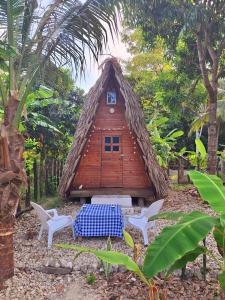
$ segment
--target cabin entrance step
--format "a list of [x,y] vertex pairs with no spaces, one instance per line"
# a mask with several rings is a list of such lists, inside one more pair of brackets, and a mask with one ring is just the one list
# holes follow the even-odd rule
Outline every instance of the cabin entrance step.
[[130,195],[94,195],[93,197],[92,195],[91,202],[93,204],[117,204],[122,206],[123,207],[127,208],[132,207],[132,199]]

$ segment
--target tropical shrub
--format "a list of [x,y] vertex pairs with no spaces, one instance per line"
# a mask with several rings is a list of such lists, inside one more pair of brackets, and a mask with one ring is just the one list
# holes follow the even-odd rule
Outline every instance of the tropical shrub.
[[156,153],[157,158],[160,165],[161,166],[165,168],[169,166],[168,165],[169,161],[173,158],[175,158],[175,146],[177,143],[177,139],[182,136],[183,136],[184,132],[181,130],[174,129],[168,133],[168,134],[163,137],[161,131],[162,127],[165,126],[169,119],[165,117],[162,117],[158,119],[152,119],[147,126],[148,131],[149,131],[153,147]]
[[205,147],[200,138],[197,138],[195,139],[196,151],[185,151],[186,154],[187,152],[187,157],[189,161],[194,168],[195,166],[197,170],[206,170],[207,164],[207,152]]

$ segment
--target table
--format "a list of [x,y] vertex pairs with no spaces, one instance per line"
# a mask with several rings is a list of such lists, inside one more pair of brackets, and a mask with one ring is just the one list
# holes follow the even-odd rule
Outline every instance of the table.
[[90,204],[83,205],[76,218],[74,222],[75,235],[78,236],[92,237],[101,236],[108,236],[123,237],[123,233],[124,223],[121,209],[120,205]]

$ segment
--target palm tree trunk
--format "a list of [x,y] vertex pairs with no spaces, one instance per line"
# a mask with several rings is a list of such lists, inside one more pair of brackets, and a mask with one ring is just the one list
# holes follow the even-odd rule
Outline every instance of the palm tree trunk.
[[208,169],[210,174],[216,174],[217,168],[217,153],[216,155],[218,143],[217,124],[217,114],[216,116],[217,110],[217,101],[213,99],[212,98],[209,102],[208,106],[209,108],[209,114],[208,133]]
[[19,103],[18,98],[11,96],[5,109],[4,120],[0,130],[0,145],[2,157],[1,156],[0,165],[0,271],[0,283],[12,276],[14,272],[13,251],[13,230],[16,212],[20,197],[20,189],[22,184],[26,182],[26,175],[22,156],[23,152],[24,138],[13,125],[14,116]]
[[5,218],[4,220],[0,222],[0,274],[0,290],[1,288],[1,283],[2,283],[7,279],[13,276],[14,274],[14,268],[13,247],[13,226],[14,220],[11,218]]

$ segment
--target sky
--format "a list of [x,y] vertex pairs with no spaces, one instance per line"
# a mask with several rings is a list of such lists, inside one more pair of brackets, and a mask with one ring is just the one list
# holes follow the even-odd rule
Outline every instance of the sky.
[[[99,65],[108,57],[111,55],[115,57],[119,60],[127,60],[129,57],[125,44],[121,41],[121,37],[122,27],[120,23],[118,26],[119,27],[119,31],[118,36],[114,36],[114,40],[109,32],[108,37],[108,43],[107,47],[104,51],[102,56],[99,56],[99,59],[98,64],[91,59],[87,51],[87,66],[85,72],[85,76],[79,77],[76,80],[76,85],[81,88],[85,90],[85,92],[89,92],[88,91],[94,84],[100,75]],[[41,5],[42,9],[52,2],[52,0],[38,0]],[[81,2],[85,2],[85,0],[81,0]],[[74,78],[75,80],[75,76],[74,74]]]
[[126,49],[126,45],[122,42],[121,38],[121,34],[122,28],[120,25],[119,33],[118,36],[114,36],[114,38],[109,34],[108,40],[108,44],[105,50],[102,55],[99,56],[99,60],[98,64],[92,60],[91,61],[89,56],[87,56],[87,67],[85,73],[85,78],[83,75],[82,77],[77,79],[76,82],[77,86],[78,86],[83,89],[87,92],[95,83],[99,76],[100,76],[101,70],[99,70],[99,65],[108,57],[112,56],[116,57],[120,62],[121,59],[121,61],[129,59],[129,54]]

